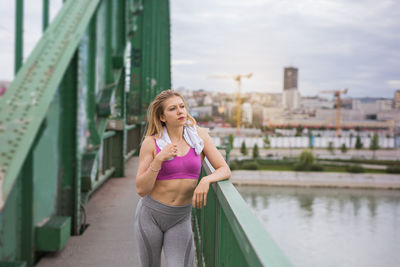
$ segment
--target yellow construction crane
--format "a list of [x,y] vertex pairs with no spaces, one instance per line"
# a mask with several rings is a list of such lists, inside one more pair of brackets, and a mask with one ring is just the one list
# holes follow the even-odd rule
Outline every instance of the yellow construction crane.
[[327,90],[319,91],[319,93],[333,94],[336,98],[336,136],[340,135],[341,131],[341,94],[346,94],[348,90],[348,88],[346,88],[342,90]]
[[253,73],[248,73],[250,74],[243,74],[225,75],[221,75],[215,74],[217,75],[211,75],[210,78],[223,79],[233,79],[238,83],[237,100],[237,108],[236,121],[237,135],[240,135],[241,115],[241,89],[242,79],[244,78],[248,78],[248,79],[252,77]]

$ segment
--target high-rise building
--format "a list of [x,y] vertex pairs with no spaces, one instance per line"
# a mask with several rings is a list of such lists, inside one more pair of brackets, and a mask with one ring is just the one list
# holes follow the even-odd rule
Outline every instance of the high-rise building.
[[284,69],[284,90],[297,89],[298,71],[298,69],[294,67],[287,67],[285,68]]
[[283,107],[287,109],[292,110],[299,108],[300,104],[300,95],[297,89],[298,71],[298,69],[294,67],[287,67],[285,68],[284,69],[284,86],[283,90],[282,101]]
[[394,98],[393,103],[394,109],[400,109],[400,89],[398,90],[397,91],[396,89]]

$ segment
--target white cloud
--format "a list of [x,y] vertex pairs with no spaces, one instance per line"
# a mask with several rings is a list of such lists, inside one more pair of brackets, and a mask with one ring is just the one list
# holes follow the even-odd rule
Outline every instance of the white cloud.
[[395,89],[399,89],[400,87],[400,80],[387,80],[386,82],[389,87]]
[[3,41],[9,40],[12,36],[8,29],[4,28],[5,27],[0,26],[0,39],[3,39]]
[[172,60],[171,62],[173,66],[186,65],[193,65],[197,63],[196,61],[192,60],[181,60],[175,59],[177,60]]

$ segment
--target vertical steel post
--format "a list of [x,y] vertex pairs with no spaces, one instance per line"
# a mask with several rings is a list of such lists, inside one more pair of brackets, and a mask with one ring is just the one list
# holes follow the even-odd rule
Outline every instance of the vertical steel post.
[[116,50],[118,55],[123,55],[125,46],[125,10],[124,6],[125,0],[118,0],[117,5],[117,9],[115,13],[116,14],[116,18],[115,19],[117,28],[116,32],[117,48]]
[[42,30],[44,33],[47,27],[48,27],[49,21],[49,0],[43,0],[43,15],[42,26]]
[[161,61],[160,59],[162,50],[160,41],[161,39],[160,31],[161,25],[161,21],[162,17],[161,16],[161,12],[162,4],[158,5],[157,3],[156,14],[156,24],[155,28],[156,28],[155,38],[156,48],[156,52],[155,57],[156,55],[155,66],[155,74],[157,82],[156,90],[156,94],[157,94],[161,91],[160,66]]
[[158,80],[158,85],[159,83],[158,89],[160,93],[162,90],[169,89],[164,87],[162,74],[164,55],[164,44],[163,46],[164,38],[163,34],[164,24],[164,17],[165,1],[161,1],[158,14],[159,19],[158,20],[158,34],[157,32],[158,38],[158,47],[159,45],[158,52],[158,62],[157,66]]
[[45,121],[43,121],[36,135],[33,143],[27,156],[25,160],[18,179],[20,179],[21,183],[21,213],[21,256],[22,260],[26,262],[28,267],[33,267],[35,258],[35,233],[34,216],[35,212],[34,199],[35,188],[34,183],[34,156],[33,154],[36,149],[38,143],[43,132],[46,127]]
[[16,75],[18,71],[22,65],[23,59],[23,8],[24,10],[23,4],[23,0],[17,0],[15,1],[16,5],[15,10],[16,10],[15,29],[15,51],[14,74]]
[[62,152],[62,162],[63,176],[62,183],[63,189],[67,198],[62,201],[67,202],[62,204],[62,214],[68,216],[72,216],[72,235],[79,235],[81,224],[80,226],[81,209],[80,205],[81,201],[81,186],[80,163],[81,161],[78,149],[77,118],[78,114],[78,89],[77,87],[78,83],[77,79],[78,73],[78,52],[75,53],[64,75],[60,88],[62,111],[60,115],[62,118],[63,122],[59,127],[63,127],[62,136],[62,142],[61,146]]
[[33,154],[34,146],[32,146],[31,150],[26,158],[19,177],[21,181],[22,210],[21,221],[21,256],[22,260],[26,262],[28,267],[33,266],[34,260],[34,217],[33,213],[34,205],[33,206],[34,201],[33,192],[34,192],[33,179]]
[[90,133],[89,141],[93,145],[99,145],[101,142],[96,126],[95,116],[96,110],[96,98],[95,94],[96,90],[96,48],[97,44],[96,40],[97,36],[96,31],[97,22],[96,24],[97,16],[97,10],[96,13],[91,19],[90,23],[88,27],[88,51],[87,49],[88,58],[87,75],[88,89],[86,105],[86,110],[89,122],[88,126]]
[[151,44],[151,34],[152,26],[151,21],[152,23],[151,13],[152,9],[151,0],[149,1],[143,1],[144,8],[143,17],[143,69],[144,89],[143,87],[144,93],[144,105],[141,109],[145,112],[150,102],[151,97]]
[[112,73],[112,5],[112,0],[105,0],[105,24],[104,45],[104,49],[105,53],[104,58],[104,70],[105,82],[106,86],[114,82],[113,74]]
[[166,54],[167,61],[166,59],[167,63],[166,66],[165,66],[167,78],[167,86],[168,88],[172,88],[171,79],[171,54],[170,35],[170,29],[171,31],[170,22],[170,9],[169,0],[165,0],[167,1],[167,8],[166,6],[167,12],[167,30],[166,28],[167,34],[166,50],[167,56]]
[[130,105],[128,114],[137,116],[136,118],[136,122],[142,122],[142,117],[141,119],[143,104],[143,90],[144,86],[143,65],[143,15],[142,6],[140,2],[137,0],[134,3],[132,12],[133,18],[131,41],[131,58],[130,62],[131,66],[130,73],[131,77],[130,88],[129,101]]
[[151,33],[151,59],[150,63],[151,67],[151,76],[152,80],[151,87],[151,95],[150,102],[153,100],[156,94],[156,86],[155,84],[157,80],[156,73],[157,50],[156,33],[157,35],[157,15],[156,11],[157,9],[157,5],[154,0],[149,0],[152,2],[151,15],[151,26],[152,24]]
[[157,15],[156,11],[157,9],[157,5],[154,0],[149,0],[151,3],[151,31],[150,35],[151,43],[150,59],[151,73],[150,78],[151,76],[151,95],[149,101],[149,103],[153,100],[156,94],[156,87],[155,83],[157,82],[156,71],[155,72],[156,67],[157,53],[157,44],[156,40],[157,28]]
[[113,177],[125,177],[125,157],[126,131],[124,114],[125,106],[123,103],[125,100],[124,94],[125,88],[124,90],[125,78],[124,69],[122,69],[121,75],[117,85],[116,92],[120,94],[119,99],[120,97],[121,103],[121,117],[118,119],[122,121],[122,128],[116,129],[116,135],[111,139],[112,144],[111,163],[115,170]]

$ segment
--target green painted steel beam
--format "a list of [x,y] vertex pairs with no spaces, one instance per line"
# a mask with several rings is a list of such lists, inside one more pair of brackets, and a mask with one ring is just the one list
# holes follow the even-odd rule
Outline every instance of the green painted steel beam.
[[38,130],[70,61],[77,48],[85,30],[99,3],[99,0],[70,0],[65,2],[62,8],[32,52],[27,60],[18,73],[5,94],[0,100],[0,141],[1,145],[0,150],[0,212],[21,168],[23,163],[31,147]]
[[126,125],[126,130],[128,131],[134,129],[138,127],[136,124],[131,124],[133,125]]
[[167,37],[167,43],[166,47],[167,59],[166,67],[165,67],[167,74],[166,72],[167,84],[168,88],[172,88],[171,79],[171,45],[170,41],[171,37],[170,31],[171,33],[170,10],[169,0],[167,0],[168,4],[167,6],[168,10],[167,15],[167,26],[168,24],[167,32],[168,36]]
[[117,0],[117,4],[116,5],[117,9],[115,13],[116,15],[114,19],[115,19],[116,27],[116,54],[118,55],[122,55],[124,51],[126,42],[125,38],[126,36],[126,30],[125,26],[126,22],[125,9],[125,0]]
[[136,123],[142,120],[141,117],[144,98],[144,94],[143,57],[143,28],[142,24],[143,16],[143,7],[141,3],[137,0],[133,2],[131,18],[132,17],[131,49],[130,57],[131,55],[130,62],[131,63],[130,70],[130,86],[128,104],[129,102],[128,110],[128,114],[130,118],[132,115],[132,120],[128,121],[128,123]]
[[49,23],[49,0],[43,0],[43,4],[42,25],[42,30],[44,33],[47,28]]
[[26,262],[29,267],[33,266],[34,262],[34,254],[35,252],[33,247],[34,243],[34,191],[31,189],[34,187],[33,168],[33,146],[24,161],[24,162],[20,176],[22,187],[21,194],[22,204],[21,202],[22,214],[21,218],[22,222],[20,239],[21,237],[21,258]]
[[90,22],[88,30],[88,40],[87,57],[88,55],[87,78],[88,88],[86,106],[86,111],[87,115],[89,132],[90,132],[89,141],[93,147],[99,146],[101,142],[99,134],[96,128],[96,120],[95,122],[96,114],[96,60],[96,56],[97,36],[96,32],[97,20],[97,16],[93,16]]
[[104,132],[103,136],[103,140],[110,138],[111,138],[111,137],[116,135],[116,132],[114,131],[108,131]]
[[0,261],[0,266],[3,267],[26,267],[26,262],[24,262],[18,261],[20,262],[15,261],[11,262],[11,261],[4,262],[6,261]]
[[127,153],[124,157],[125,162],[127,162],[137,151],[138,153],[137,149],[135,149]]
[[23,59],[23,16],[24,4],[23,6],[24,1],[22,0],[16,0],[15,3],[16,3],[15,10],[16,14],[15,25],[15,52],[14,69],[14,73],[17,74],[19,70],[22,65]]
[[70,236],[71,228],[71,218],[66,216],[53,216],[43,225],[36,227],[35,236],[35,246],[36,250],[41,251],[46,251],[53,252],[61,250],[65,245]]
[[113,167],[105,171],[105,173],[99,176],[98,180],[92,184],[92,188],[90,192],[89,193],[89,197],[92,194],[99,188],[114,174],[115,170],[115,168]]
[[112,21],[113,8],[112,0],[104,0],[105,2],[105,28],[103,37],[104,39],[104,75],[105,79],[106,87],[111,87],[111,86],[114,82],[115,81],[112,74],[112,38],[113,34]]
[[77,48],[74,53],[71,59],[68,67],[64,74],[62,82],[63,97],[62,104],[64,108],[63,112],[64,126],[62,144],[63,147],[62,162],[64,169],[63,183],[68,182],[72,189],[71,195],[63,206],[67,206],[70,213],[63,213],[61,214],[71,216],[72,234],[78,235],[80,231],[81,221],[81,194],[80,167],[81,169],[80,160],[78,130],[78,119],[79,109],[78,96],[79,64],[79,53]]
[[143,90],[145,91],[144,96],[144,105],[142,108],[143,111],[147,110],[147,108],[151,100],[152,96],[151,83],[152,79],[151,72],[151,59],[152,45],[151,41],[152,23],[152,0],[142,2],[144,5],[143,16],[144,14],[143,27],[143,67],[143,72],[144,86]]

